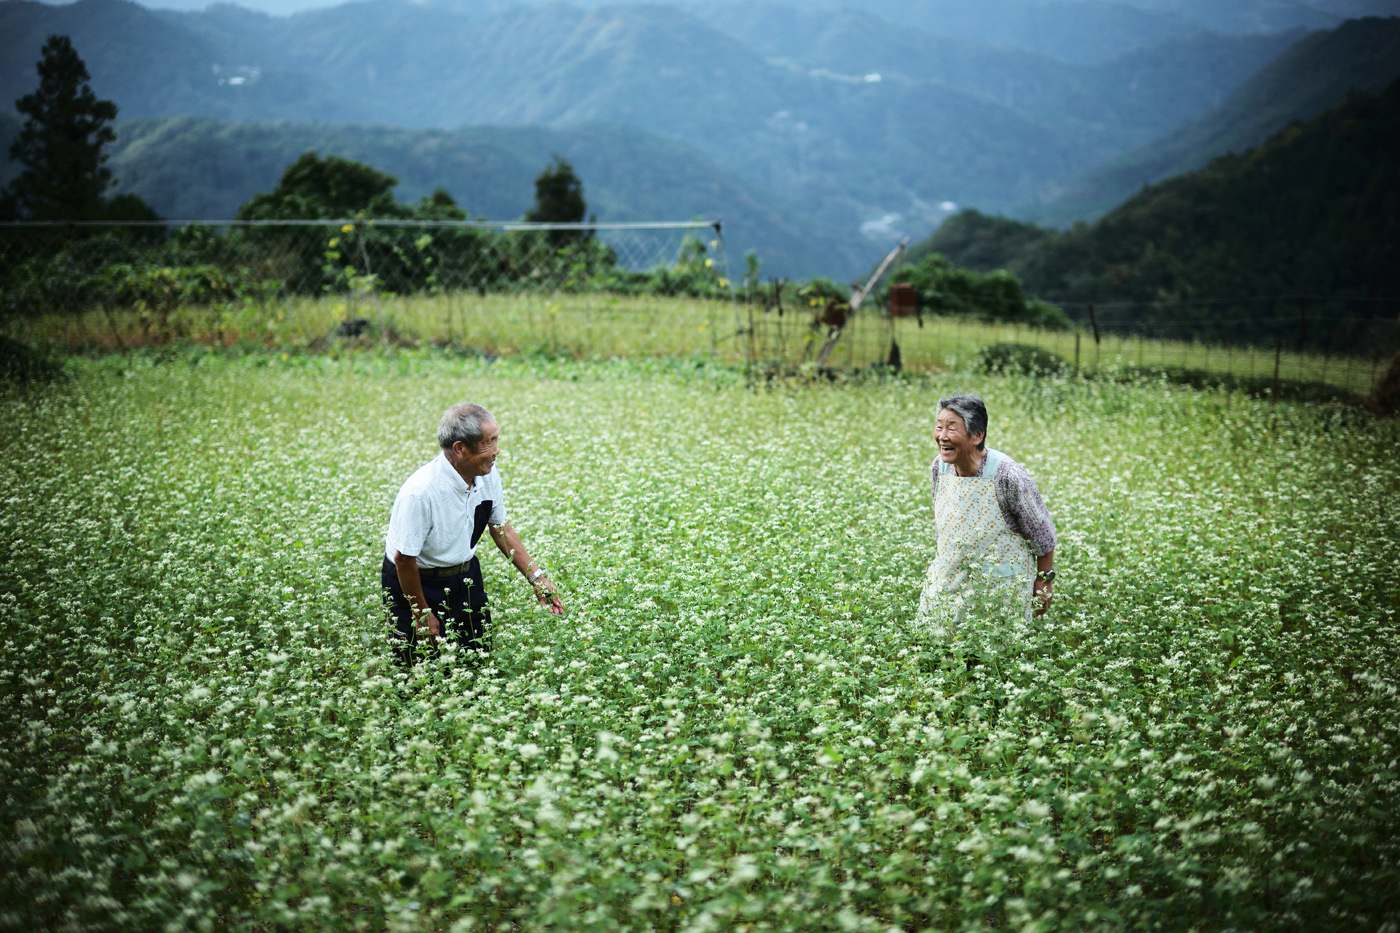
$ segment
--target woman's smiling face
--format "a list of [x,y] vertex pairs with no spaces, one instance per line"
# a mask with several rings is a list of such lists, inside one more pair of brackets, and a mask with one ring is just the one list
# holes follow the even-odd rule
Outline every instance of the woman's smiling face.
[[961,462],[967,463],[976,457],[977,447],[985,436],[985,432],[980,432],[974,435],[968,432],[963,417],[951,409],[945,408],[939,411],[936,423],[935,437],[938,444],[941,461],[948,463]]

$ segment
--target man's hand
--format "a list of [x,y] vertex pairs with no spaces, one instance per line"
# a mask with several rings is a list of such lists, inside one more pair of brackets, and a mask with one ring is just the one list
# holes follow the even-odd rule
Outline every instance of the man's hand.
[[536,597],[542,606],[548,608],[551,614],[562,615],[564,610],[557,588],[547,575],[541,575],[531,584],[534,588]]
[[426,615],[420,617],[417,627],[419,637],[427,637],[430,643],[435,643],[442,635],[442,626],[440,621],[433,612],[429,611]]
[[415,630],[419,637],[427,636],[431,644],[442,636],[442,625],[430,608],[423,589],[420,572],[415,557],[405,555],[396,551],[394,561],[401,588],[404,593],[416,621]]
[[493,540],[501,552],[533,587],[535,594],[541,605],[549,609],[552,614],[562,615],[564,610],[557,588],[542,572],[532,580],[531,575],[535,570],[535,566],[518,534],[508,522],[498,526],[488,524]]

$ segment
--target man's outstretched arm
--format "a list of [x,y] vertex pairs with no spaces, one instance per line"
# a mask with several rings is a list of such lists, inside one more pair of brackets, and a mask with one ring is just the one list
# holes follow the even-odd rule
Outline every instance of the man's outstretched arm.
[[562,614],[564,610],[557,588],[547,575],[537,574],[532,581],[531,574],[535,572],[535,566],[518,534],[508,522],[498,525],[488,525],[493,540],[500,551],[506,556],[533,587],[538,600],[554,614]]

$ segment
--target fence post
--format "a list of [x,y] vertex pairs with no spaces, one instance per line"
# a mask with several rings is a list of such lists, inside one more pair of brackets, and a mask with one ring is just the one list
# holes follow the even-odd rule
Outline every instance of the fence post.
[[1282,341],[1281,337],[1276,340],[1276,349],[1272,388],[1272,400],[1276,403],[1279,398],[1279,375]]
[[1299,294],[1300,324],[1298,351],[1298,377],[1300,382],[1307,381],[1305,368],[1306,364],[1305,350],[1306,334],[1306,300],[1304,292]]
[[1100,352],[1101,338],[1093,303],[1088,303],[1088,309],[1095,342],[1095,365],[1096,371],[1101,367]]
[[750,308],[750,326],[746,334],[738,304],[722,235],[722,221],[716,220],[712,225],[715,235],[715,245],[719,251],[724,275],[735,315],[736,327],[736,337],[741,335],[745,336],[745,360],[746,380],[751,380],[754,351],[754,337],[752,325],[752,309]]
[[1080,373],[1080,355],[1081,331],[1076,330],[1075,335],[1075,341],[1074,372],[1077,377]]
[[374,302],[386,353],[392,352],[389,336],[377,290],[374,285],[372,272],[367,251],[364,242],[364,217],[358,217],[355,225],[359,250],[365,273],[365,278]]
[[74,251],[74,243],[76,238],[73,224],[70,220],[67,225],[67,252],[65,266],[67,266],[65,278],[66,289],[65,300],[64,355],[71,354],[70,337],[70,332],[73,313],[74,297],[74,282],[75,276],[71,267],[72,258]]

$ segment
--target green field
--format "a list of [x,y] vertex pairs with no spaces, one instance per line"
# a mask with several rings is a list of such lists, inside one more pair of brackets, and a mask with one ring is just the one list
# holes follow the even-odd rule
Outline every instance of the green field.
[[[1400,426],[1345,409],[1274,404],[1160,384],[943,374],[747,386],[742,368],[697,361],[486,359],[402,348],[384,354],[114,354],[71,362],[68,385],[0,397],[0,732],[0,928],[34,930],[1239,930],[1392,929],[1400,908],[1400,625]],[[568,616],[545,615],[495,553],[483,557],[497,624],[490,660],[422,664],[407,679],[392,665],[376,580],[389,504],[403,478],[435,452],[431,433],[443,408],[466,397],[493,408],[503,428],[502,470],[513,523],[563,588]],[[938,642],[912,618],[933,538],[927,486],[936,398],[958,388],[982,392],[992,413],[989,442],[1026,464],[1044,491],[1060,531],[1056,606],[1030,628],[985,626],[966,644]]]
[[[811,328],[813,309],[785,307],[784,315],[740,303],[654,296],[455,292],[430,296],[293,299],[178,309],[162,320],[153,312],[90,310],[69,320],[58,314],[12,324],[14,337],[28,341],[98,351],[166,342],[223,345],[249,344],[292,351],[327,348],[327,338],[346,317],[364,317],[376,325],[385,322],[393,340],[415,344],[456,345],[496,356],[534,352],[576,358],[703,355],[716,361],[800,364],[813,361],[826,329]],[[925,373],[967,367],[985,345],[1015,341],[1043,347],[1084,372],[1183,369],[1269,383],[1275,371],[1275,348],[1150,339],[1108,334],[1096,345],[1090,332],[1057,332],[950,317],[892,320],[869,307],[855,316],[828,362],[846,369],[886,361],[892,339],[899,342],[904,368]],[[1360,396],[1370,392],[1386,364],[1380,354],[1369,358],[1283,349],[1278,358],[1279,377],[1288,382],[1325,384]]]

